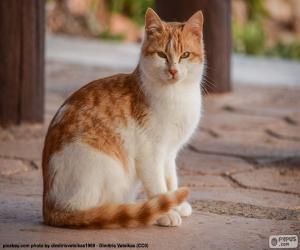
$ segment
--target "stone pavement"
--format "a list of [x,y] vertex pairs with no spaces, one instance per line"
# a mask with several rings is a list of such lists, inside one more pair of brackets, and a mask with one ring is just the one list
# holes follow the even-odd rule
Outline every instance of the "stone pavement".
[[179,156],[178,162],[181,185],[188,186],[191,190],[190,200],[194,211],[192,216],[183,220],[182,226],[177,228],[165,228],[156,226],[134,229],[100,230],[79,230],[55,228],[43,225],[41,213],[42,205],[41,153],[43,140],[47,126],[55,111],[68,95],[83,84],[93,79],[116,73],[117,69],[72,64],[59,61],[47,60],[46,77],[47,83],[45,125],[27,125],[0,131],[0,244],[66,243],[148,243],[150,249],[268,249],[269,236],[276,234],[296,234],[300,237],[300,88],[276,87],[235,86],[235,92],[228,94],[206,96],[204,100],[204,117],[194,138]]

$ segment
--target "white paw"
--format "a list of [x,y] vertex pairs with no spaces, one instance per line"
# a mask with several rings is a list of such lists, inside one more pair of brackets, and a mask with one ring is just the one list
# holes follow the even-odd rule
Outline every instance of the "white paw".
[[182,217],[186,217],[191,215],[192,213],[192,209],[191,205],[187,202],[183,202],[182,204],[175,208],[175,209]]
[[171,210],[169,213],[163,216],[157,220],[157,224],[161,226],[178,226],[180,225],[182,221],[180,216],[178,212],[174,210]]

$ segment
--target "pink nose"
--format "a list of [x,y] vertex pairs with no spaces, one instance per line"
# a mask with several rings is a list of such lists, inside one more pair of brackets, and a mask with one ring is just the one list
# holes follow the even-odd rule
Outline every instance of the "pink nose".
[[178,71],[175,69],[169,69],[169,73],[174,77],[177,73]]

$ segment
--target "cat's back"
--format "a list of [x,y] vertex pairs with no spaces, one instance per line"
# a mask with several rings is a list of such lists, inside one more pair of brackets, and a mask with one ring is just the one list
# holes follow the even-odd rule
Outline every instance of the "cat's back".
[[[115,75],[95,80],[87,84],[75,92],[67,99],[63,105],[73,106],[80,110],[85,109],[96,109],[105,107],[110,106],[113,102],[115,108],[121,104],[125,107],[124,99],[130,101],[134,95],[133,90],[137,87],[137,80],[130,74],[119,74]],[[81,114],[78,111],[77,114]]]
[[126,127],[129,120],[134,119],[141,121],[145,118],[147,111],[147,107],[146,100],[140,88],[139,78],[138,73],[134,72],[131,74],[120,74],[96,80],[84,86],[71,95],[59,109],[50,124],[45,141],[44,155],[43,159],[47,161],[52,154],[60,150],[63,146],[74,141],[82,141],[97,148],[106,141],[116,142],[122,140],[116,133],[117,127]]
[[[50,129],[58,125],[62,126],[63,125],[67,126],[76,123],[83,122],[83,120],[99,120],[104,119],[112,123],[116,122],[119,123],[125,122],[131,114],[137,102],[141,103],[145,101],[142,94],[140,91],[139,81],[134,73],[130,74],[119,74],[95,80],[87,84],[72,94],[59,109],[53,119],[49,127]],[[111,127],[114,124],[110,124]]]

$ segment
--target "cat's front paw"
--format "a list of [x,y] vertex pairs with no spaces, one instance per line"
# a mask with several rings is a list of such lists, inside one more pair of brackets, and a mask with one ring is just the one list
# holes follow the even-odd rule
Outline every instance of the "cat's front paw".
[[183,202],[183,203],[176,207],[175,210],[181,215],[179,216],[185,217],[190,216],[192,213],[192,209],[191,205],[187,202]]
[[156,221],[159,226],[167,226],[171,227],[179,226],[181,223],[182,222],[181,217],[177,211],[173,210],[170,211],[170,212],[164,215]]

